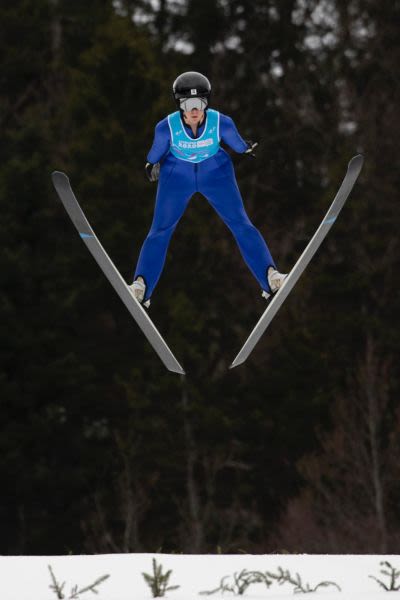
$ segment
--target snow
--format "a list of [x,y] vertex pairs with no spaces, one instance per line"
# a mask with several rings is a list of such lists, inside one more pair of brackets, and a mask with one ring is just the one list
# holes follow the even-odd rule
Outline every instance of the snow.
[[[152,558],[163,566],[163,572],[172,569],[169,585],[180,585],[179,589],[167,592],[165,597],[171,600],[199,600],[203,598],[218,600],[237,597],[230,593],[200,596],[199,592],[218,588],[222,577],[244,570],[277,572],[279,567],[286,569],[295,577],[298,572],[304,585],[308,583],[312,588],[322,581],[333,581],[341,587],[341,593],[334,587],[319,588],[315,593],[302,593],[300,597],[316,599],[323,596],[331,600],[351,600],[356,599],[381,600],[387,597],[385,591],[370,575],[375,576],[388,585],[389,577],[381,573],[381,561],[388,561],[395,569],[400,569],[400,556],[365,555],[189,555],[153,554],[129,554],[66,556],[0,556],[0,600],[55,600],[57,595],[50,587],[51,581],[48,565],[52,568],[59,583],[65,582],[64,597],[69,598],[71,588],[77,584],[82,587],[92,583],[101,576],[109,574],[109,578],[98,587],[98,596],[89,591],[78,598],[97,598],[101,600],[148,600],[152,598],[151,592],[143,577],[142,572],[152,574]],[[268,590],[264,584],[252,584],[241,597],[248,600],[280,600],[294,596],[293,585],[285,582],[282,586],[275,582]]]

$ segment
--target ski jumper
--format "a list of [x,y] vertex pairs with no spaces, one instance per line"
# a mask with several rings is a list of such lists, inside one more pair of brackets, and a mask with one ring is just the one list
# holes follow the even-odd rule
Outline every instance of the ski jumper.
[[247,143],[241,138],[232,119],[212,109],[207,109],[202,124],[198,126],[197,137],[193,134],[192,129],[183,122],[179,111],[171,114],[156,125],[153,144],[146,159],[153,164],[161,162],[153,222],[141,250],[134,278],[141,276],[146,283],[146,294],[144,300],[150,298],[162,272],[170,239],[192,196],[198,191],[205,197],[233,234],[245,262],[263,290],[271,292],[267,279],[267,271],[270,266],[276,267],[265,241],[260,233],[247,216],[236,180],[233,165],[229,155],[220,145],[221,140],[237,153],[244,153],[248,148]]

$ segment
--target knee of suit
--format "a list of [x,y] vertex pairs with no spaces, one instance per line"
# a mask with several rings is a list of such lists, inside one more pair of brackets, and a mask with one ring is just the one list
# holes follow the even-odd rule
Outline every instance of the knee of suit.
[[171,237],[176,227],[177,223],[175,223],[167,227],[156,226],[151,228],[148,234],[147,239],[152,240],[159,238],[167,237],[167,238]]
[[233,234],[240,235],[247,235],[253,233],[257,230],[253,224],[249,221],[244,221],[228,221],[227,224]]

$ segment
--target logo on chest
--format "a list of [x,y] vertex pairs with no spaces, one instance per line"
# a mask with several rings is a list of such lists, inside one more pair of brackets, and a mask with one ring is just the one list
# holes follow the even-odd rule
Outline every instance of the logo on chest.
[[213,139],[211,138],[207,138],[207,139],[188,141],[190,140],[179,140],[178,145],[179,148],[186,149],[194,149],[207,147],[212,145],[213,143]]

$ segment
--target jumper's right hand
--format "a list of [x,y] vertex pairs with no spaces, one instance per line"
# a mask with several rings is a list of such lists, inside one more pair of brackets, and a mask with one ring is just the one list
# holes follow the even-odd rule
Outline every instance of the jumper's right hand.
[[246,140],[248,147],[244,152],[245,155],[250,156],[254,158],[256,158],[256,156],[255,151],[258,145],[258,142],[254,142],[250,140]]
[[160,172],[160,163],[156,163],[154,164],[147,162],[145,166],[145,170],[148,178],[150,182],[154,182],[158,181]]

